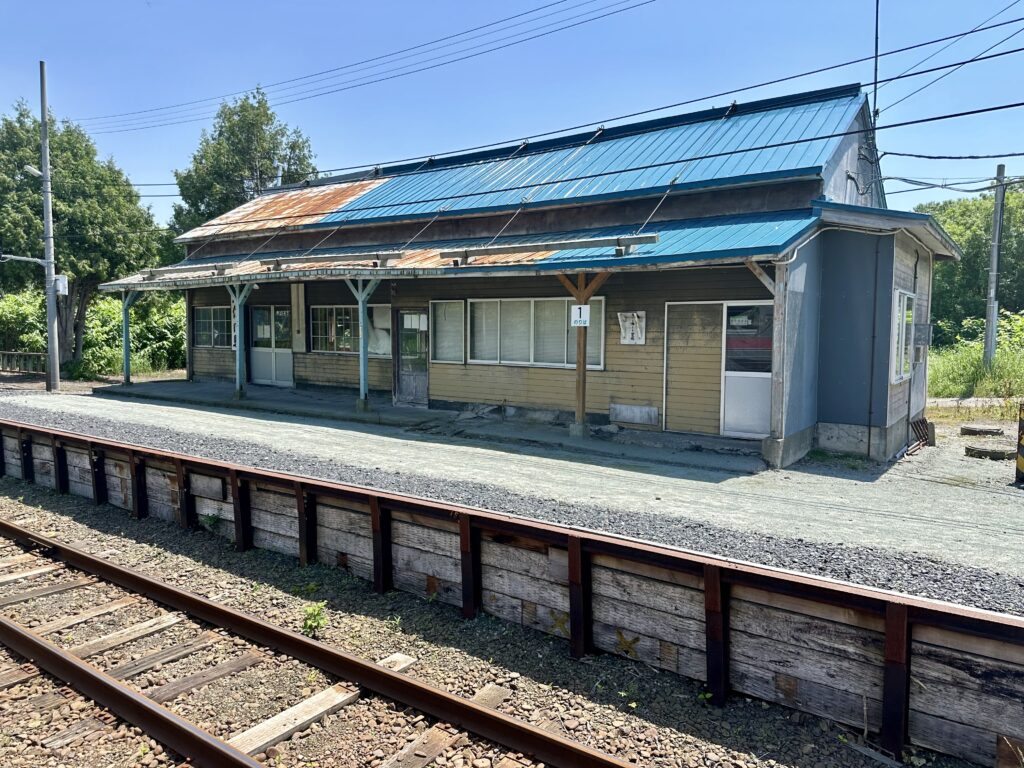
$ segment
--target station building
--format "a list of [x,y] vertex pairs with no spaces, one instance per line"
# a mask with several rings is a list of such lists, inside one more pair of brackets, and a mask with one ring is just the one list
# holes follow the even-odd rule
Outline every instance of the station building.
[[187,254],[180,264],[132,275],[102,286],[131,304],[143,291],[184,291],[188,309],[188,377],[233,381],[239,397],[248,385],[359,388],[361,408],[372,390],[389,393],[397,405],[456,408],[485,404],[564,415],[575,434],[606,422],[630,428],[756,439],[772,466],[787,466],[814,446],[888,459],[906,446],[925,406],[932,276],[935,260],[960,258],[957,246],[930,216],[887,209],[867,100],[858,85],[850,85],[463,154],[434,157],[275,189],[177,238]]

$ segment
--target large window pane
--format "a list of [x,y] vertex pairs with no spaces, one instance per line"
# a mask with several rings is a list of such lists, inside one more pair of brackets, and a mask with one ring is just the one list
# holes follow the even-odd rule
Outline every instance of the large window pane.
[[497,362],[498,358],[499,332],[498,322],[499,318],[499,301],[475,301],[470,303],[470,359],[476,361]]
[[274,347],[278,349],[291,349],[291,311],[289,307],[284,307],[278,306],[274,308]]
[[567,301],[560,300],[539,300],[534,303],[534,363],[564,365],[566,361],[566,335]]
[[772,337],[773,307],[769,305],[731,306],[726,309],[726,371],[770,373],[772,369]]
[[271,348],[272,344],[272,337],[271,314],[270,307],[253,307],[251,316],[253,340],[251,345],[255,348]]
[[212,346],[212,324],[210,308],[204,307],[196,307],[194,310],[194,322],[193,345],[198,346],[207,347]]
[[[601,365],[604,336],[604,299],[590,299],[590,323],[587,334],[587,365],[596,367]],[[573,302],[566,302],[564,320],[566,329],[567,357],[567,364],[575,365],[576,359],[577,329],[569,325],[569,315]]]
[[434,302],[431,307],[432,314],[431,319],[432,325],[431,329],[432,359],[441,362],[464,362],[464,303],[460,301],[450,301],[446,302]]
[[530,362],[530,328],[531,302],[527,300],[502,300],[500,306],[501,341],[500,354],[501,362]]
[[333,351],[332,336],[333,321],[331,307],[312,307],[310,317],[310,330],[311,350],[319,352]]
[[372,355],[391,356],[391,308],[388,304],[384,306],[373,306],[368,308],[369,318],[368,341],[368,353]]
[[914,309],[915,300],[913,296],[905,295],[902,315],[903,327],[902,339],[901,370],[902,376],[909,377],[912,372]]

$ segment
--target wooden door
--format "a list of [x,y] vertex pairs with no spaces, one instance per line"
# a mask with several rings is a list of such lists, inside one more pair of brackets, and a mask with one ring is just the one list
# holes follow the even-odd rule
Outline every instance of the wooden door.
[[721,384],[722,376],[723,304],[671,304],[667,306],[665,370],[665,429],[671,431],[719,434],[721,429]]
[[400,310],[398,314],[398,358],[396,368],[396,390],[394,399],[397,404],[420,406],[428,406],[428,352],[429,348],[428,331],[428,313],[424,310]]

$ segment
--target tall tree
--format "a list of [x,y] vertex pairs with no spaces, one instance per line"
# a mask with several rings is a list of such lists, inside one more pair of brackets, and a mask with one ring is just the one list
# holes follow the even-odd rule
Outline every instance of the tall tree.
[[258,90],[241,98],[220,106],[213,128],[203,133],[188,169],[174,172],[182,199],[182,204],[175,204],[171,226],[178,233],[191,229],[252,199],[269,187],[279,183],[293,183],[311,178],[316,174],[310,142],[298,129],[291,129],[277,118],[262,90]]
[[[58,299],[61,362],[78,361],[82,358],[86,310],[101,283],[155,264],[158,255],[153,217],[122,170],[111,159],[99,160],[94,143],[78,125],[66,121],[59,124],[51,116],[50,139],[56,271],[69,277],[69,294]],[[16,105],[13,114],[0,119],[0,246],[5,252],[41,258],[43,254],[42,194],[40,180],[24,171],[24,165],[40,165],[39,121],[23,102]],[[33,265],[7,263],[0,267],[0,290],[9,290],[43,282],[42,270]]]
[[[940,262],[936,267],[933,284],[933,302],[932,315],[936,325],[936,344],[943,345],[953,341],[964,320],[985,317],[994,199],[990,193],[976,197],[918,205],[916,211],[932,214],[960,246],[965,255],[960,262]],[[1006,193],[998,289],[998,299],[1001,308],[1014,312],[1024,311],[1024,191],[1010,187]]]

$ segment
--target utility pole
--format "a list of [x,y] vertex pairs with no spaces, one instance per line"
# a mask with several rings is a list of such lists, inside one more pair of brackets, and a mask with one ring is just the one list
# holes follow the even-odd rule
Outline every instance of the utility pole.
[[983,362],[987,367],[992,365],[996,349],[998,317],[997,289],[998,281],[998,267],[1002,228],[1005,193],[1005,166],[1001,164],[997,166],[989,275],[986,311],[986,319]]
[[44,231],[44,259],[48,360],[46,386],[47,392],[60,392],[60,383],[57,306],[52,215],[52,198],[48,127],[48,110],[46,84],[46,61],[40,61],[41,127],[40,131],[41,149],[41,178],[43,205]]

